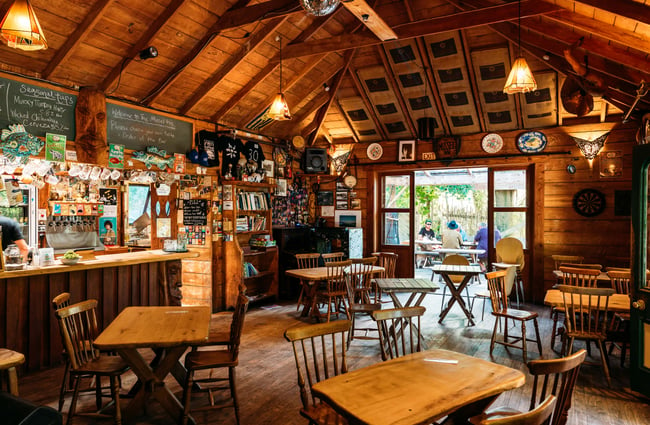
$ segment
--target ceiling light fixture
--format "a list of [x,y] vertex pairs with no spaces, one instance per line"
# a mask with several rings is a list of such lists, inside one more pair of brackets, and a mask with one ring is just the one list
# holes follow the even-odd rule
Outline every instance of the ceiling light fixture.
[[279,55],[280,64],[279,62],[280,78],[280,89],[275,97],[271,106],[269,110],[268,114],[272,119],[277,120],[288,120],[292,119],[287,102],[282,90],[282,45],[281,38],[279,35],[275,40],[280,42]]
[[531,71],[525,59],[521,53],[521,0],[518,0],[518,56],[513,64],[504,87],[503,92],[508,94],[523,93],[533,91],[537,89],[537,84]]
[[28,0],[15,0],[0,24],[0,37],[7,42],[8,47],[16,48],[27,51],[31,51],[47,49],[47,42],[39,22],[31,5]]
[[156,47],[154,46],[149,46],[139,52],[139,57],[141,60],[145,60],[157,57],[158,55],[158,51]]
[[304,10],[309,13],[316,16],[323,16],[327,15],[331,13],[336,9],[339,4],[340,0],[300,0],[300,3]]

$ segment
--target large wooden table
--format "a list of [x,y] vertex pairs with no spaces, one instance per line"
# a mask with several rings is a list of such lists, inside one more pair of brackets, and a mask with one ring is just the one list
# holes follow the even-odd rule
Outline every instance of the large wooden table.
[[[472,277],[481,273],[481,269],[479,265],[451,265],[441,264],[432,266],[433,272],[440,274],[447,287],[450,292],[451,296],[450,300],[445,308],[440,314],[439,323],[441,323],[449,312],[456,301],[468,319],[468,325],[474,326],[473,315],[467,308],[468,307],[462,298],[462,293]],[[462,281],[457,285],[451,280],[451,275],[463,275]]]
[[[340,414],[347,418],[350,424],[401,425],[429,424],[449,414],[448,423],[466,423],[467,418],[478,414],[490,405],[498,395],[505,391],[525,385],[525,375],[520,371],[484,360],[451,351],[435,349],[408,355],[343,374],[317,383],[311,388],[314,395],[328,403]],[[456,364],[439,362],[456,360]]]
[[[94,341],[98,349],[109,351],[116,351],[129,365],[139,379],[139,391],[127,406],[123,416],[125,421],[133,421],[137,414],[142,411],[148,398],[152,396],[167,410],[174,419],[180,423],[183,415],[183,405],[165,385],[164,379],[178,363],[179,359],[190,345],[203,343],[207,340],[211,315],[210,308],[206,306],[196,307],[126,307],[114,320]],[[164,350],[164,355],[160,361],[155,364],[148,364],[138,349],[148,348],[155,351]]]
[[[288,276],[297,278],[308,284],[305,288],[305,292],[303,295],[303,302],[304,306],[301,315],[305,317],[309,314],[311,308],[311,304],[314,294],[318,287],[317,283],[327,280],[328,275],[327,272],[327,267],[313,267],[315,268],[292,269],[286,270],[285,275]],[[380,266],[372,266],[372,273],[374,274],[379,273],[384,271],[384,268]],[[354,267],[353,263],[350,267]],[[349,268],[346,272],[349,272]]]
[[[609,298],[608,307],[608,311],[619,313],[630,313],[630,297],[626,294],[614,294]],[[551,289],[546,292],[544,300],[544,304],[554,307],[564,307],[563,297],[561,291],[556,289]],[[582,295],[585,304],[588,303],[588,296]]]

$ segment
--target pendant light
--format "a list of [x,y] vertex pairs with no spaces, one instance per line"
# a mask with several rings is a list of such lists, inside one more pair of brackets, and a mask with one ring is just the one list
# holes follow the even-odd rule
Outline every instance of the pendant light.
[[513,64],[503,90],[503,92],[508,94],[523,93],[533,91],[537,89],[537,84],[531,71],[525,59],[521,53],[521,0],[518,0],[518,56]]
[[47,49],[47,43],[43,31],[32,7],[28,0],[15,0],[0,24],[0,37],[8,43],[6,44],[10,47],[28,51]]
[[273,102],[268,112],[268,114],[272,119],[277,120],[289,120],[292,118],[289,109],[286,99],[282,91],[282,45],[281,38],[279,35],[277,39],[279,41],[280,45],[279,53],[280,63],[279,67],[280,71],[280,89],[273,101]]
[[333,12],[339,4],[340,0],[300,0],[300,3],[304,10],[309,13],[316,16],[324,16],[329,14]]

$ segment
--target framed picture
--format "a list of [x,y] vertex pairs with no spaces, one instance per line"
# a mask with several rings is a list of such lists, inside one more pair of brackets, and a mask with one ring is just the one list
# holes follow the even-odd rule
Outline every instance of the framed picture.
[[277,179],[277,183],[275,195],[283,197],[287,196],[287,180],[285,179]]
[[317,194],[317,205],[320,206],[333,206],[334,204],[334,196],[333,191],[319,191]]
[[265,171],[266,175],[266,177],[270,178],[274,178],[274,165],[275,165],[274,161],[270,160],[263,160],[262,163],[262,167]]
[[339,227],[361,227],[361,211],[357,210],[356,211],[350,210],[336,210],[335,213],[335,225]]
[[410,140],[408,141],[399,141],[398,156],[398,162],[404,162],[415,161],[416,156],[415,147],[415,140]]

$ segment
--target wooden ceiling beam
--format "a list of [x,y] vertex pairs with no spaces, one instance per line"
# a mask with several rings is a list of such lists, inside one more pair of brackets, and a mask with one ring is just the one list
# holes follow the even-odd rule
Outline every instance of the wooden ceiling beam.
[[337,96],[334,100],[334,105],[337,109],[339,113],[342,117],[351,133],[355,143],[359,143],[360,141],[359,136],[353,126],[349,118],[345,112],[339,101]]
[[411,138],[416,139],[418,134],[410,113],[398,84],[395,78],[392,67],[391,67],[385,51],[381,46],[377,46],[376,50],[386,71],[386,74],[388,81],[392,88],[403,115],[406,123],[411,133]]
[[251,0],[238,0],[236,4],[230,9],[216,22],[212,26],[193,48],[181,59],[171,72],[151,91],[142,99],[141,103],[150,106],[165,92],[166,88],[172,84],[179,78],[183,71],[220,32],[228,29],[235,28],[262,20],[280,17],[301,11],[303,9],[295,7],[295,2],[291,0],[272,0],[247,7]]
[[383,140],[387,140],[387,136],[382,124],[377,115],[373,107],[372,103],[368,97],[365,91],[356,71],[353,66],[349,66],[348,72],[354,84],[356,89],[373,121],[382,139]]
[[58,66],[62,64],[71,55],[73,51],[85,38],[95,25],[101,18],[108,7],[114,3],[114,0],[100,0],[91,7],[89,12],[73,33],[69,36],[64,44],[59,48],[54,56],[47,65],[42,73],[42,79],[49,79],[52,75]]
[[[212,121],[219,121],[231,110],[235,107],[240,100],[253,90],[261,82],[279,66],[279,56],[276,60],[275,56],[267,65],[263,68],[245,85],[222,106],[211,118]],[[336,15],[336,12],[330,15],[316,18],[292,43],[305,41],[309,39],[331,19]],[[313,60],[306,66],[302,70],[310,70],[326,56],[324,54],[311,59]]]
[[[487,128],[480,99],[481,94],[480,94],[474,68],[469,60],[472,56],[469,47],[465,33],[465,30],[461,30],[460,34],[465,58],[468,58],[468,62],[467,70],[474,101],[474,106],[477,112],[477,115],[481,132],[486,132]],[[519,122],[520,117],[519,108],[516,109],[517,116]],[[515,100],[518,98],[515,95]]]
[[435,82],[429,55],[428,55],[426,47],[422,38],[417,38],[416,40],[419,54],[422,59],[424,68],[425,78],[427,78],[428,87],[431,89],[432,97],[441,122],[438,125],[442,127],[444,134],[451,134],[451,130],[445,113],[441,97]]
[[184,4],[186,0],[173,0],[148,28],[135,44],[129,50],[125,58],[112,69],[107,76],[99,86],[100,90],[106,92],[115,82],[134,57],[141,51],[150,45],[163,28],[174,15],[179,8]]
[[564,25],[569,24],[582,31],[605,40],[610,40],[621,45],[650,54],[650,40],[634,32],[624,30],[613,25],[609,25],[585,16],[578,13],[574,13],[566,10],[562,10],[545,16],[548,19]]
[[339,70],[332,83],[329,92],[330,95],[328,101],[318,111],[314,121],[316,124],[315,130],[310,135],[308,142],[309,146],[313,145],[316,139],[331,105],[342,82],[343,78],[347,71],[354,55],[356,51],[354,50],[350,50],[345,53],[343,66]]
[[252,35],[247,43],[241,46],[236,53],[231,56],[212,76],[203,82],[190,98],[184,104],[179,111],[181,115],[185,115],[195,106],[227,75],[262,43],[267,41],[275,32],[280,25],[285,22],[288,16],[271,19],[265,26],[261,28]]
[[369,4],[364,0],[343,0],[342,2],[344,7],[357,18],[380,40],[385,41],[397,39],[397,36],[393,30]]
[[[617,0],[613,1],[593,0],[577,0],[576,3],[581,3],[587,5],[630,19],[630,20],[642,22],[646,24],[650,24],[650,7],[641,3],[629,0]],[[543,0],[546,1],[551,2],[551,0]]]
[[[502,5],[494,6],[437,17],[399,25],[392,27],[400,39],[406,39],[484,25],[518,19],[518,12],[517,3],[508,3]],[[317,54],[370,46],[383,43],[375,37],[362,34],[345,34],[337,36],[301,43],[288,46],[282,57],[291,58],[307,56]],[[550,13],[560,10],[559,6],[529,0],[521,3],[521,17],[527,17]]]

